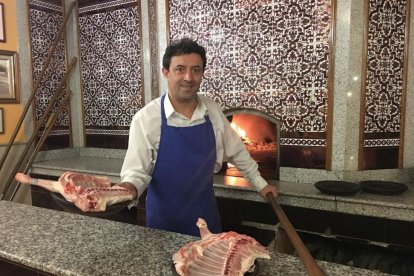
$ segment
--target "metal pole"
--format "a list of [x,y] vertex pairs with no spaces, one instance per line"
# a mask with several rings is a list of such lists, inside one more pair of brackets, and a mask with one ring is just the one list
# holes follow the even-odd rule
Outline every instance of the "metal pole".
[[18,169],[21,165],[29,149],[29,148],[32,144],[45,120],[50,116],[49,113],[57,99],[64,86],[77,59],[77,58],[74,57],[71,62],[66,72],[59,85],[47,107],[39,122],[31,136],[26,146],[10,176],[3,189],[2,193],[5,194],[11,184]]
[[[62,112],[68,101],[70,99],[71,91],[69,90],[60,104],[59,109],[55,112],[52,115],[49,119],[46,126],[45,130],[35,148],[28,162],[27,163],[23,172],[25,174],[27,173],[29,169],[32,165],[34,160],[44,143],[54,125],[60,113]],[[10,200],[11,202],[14,198],[20,186],[20,182],[19,184],[18,182],[11,196],[10,195]],[[13,175],[12,174],[13,178],[16,173],[18,168],[17,168]]]

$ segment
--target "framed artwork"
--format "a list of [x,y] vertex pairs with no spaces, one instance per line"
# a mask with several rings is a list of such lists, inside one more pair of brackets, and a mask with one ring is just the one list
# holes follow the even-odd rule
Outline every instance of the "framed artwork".
[[18,103],[19,99],[17,91],[16,74],[17,70],[16,57],[16,52],[10,51],[0,50],[0,103]]
[[0,3],[0,42],[6,42],[5,29],[5,25],[4,8],[4,3]]
[[4,109],[2,108],[0,108],[0,134],[4,134]]

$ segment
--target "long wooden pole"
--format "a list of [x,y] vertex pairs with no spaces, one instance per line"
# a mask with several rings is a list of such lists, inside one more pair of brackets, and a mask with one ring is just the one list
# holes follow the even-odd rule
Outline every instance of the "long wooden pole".
[[0,171],[3,166],[11,148],[20,129],[23,122],[32,103],[37,90],[40,85],[42,81],[47,68],[48,68],[50,62],[55,49],[62,35],[66,28],[66,24],[73,9],[75,4],[74,0],[69,7],[69,12],[65,16],[63,23],[59,30],[49,51],[45,62],[40,73],[39,78],[32,91],[30,95],[23,111],[11,137],[0,161]]
[[286,232],[292,244],[298,253],[304,264],[310,276],[320,276],[324,275],[320,268],[304,244],[282,209],[275,199],[271,193],[267,193],[266,197],[270,203],[274,210],[282,226]]
[[72,58],[72,59],[64,76],[60,82],[57,89],[54,94],[42,116],[39,120],[39,122],[36,127],[28,141],[28,142],[16,165],[12,171],[12,173],[9,177],[3,188],[2,192],[4,195],[9,188],[14,178],[14,176],[21,165],[26,155],[34,141],[41,127],[44,123],[50,116],[50,111],[52,108],[64,86],[67,81],[75,63],[76,63],[77,59],[76,57]]

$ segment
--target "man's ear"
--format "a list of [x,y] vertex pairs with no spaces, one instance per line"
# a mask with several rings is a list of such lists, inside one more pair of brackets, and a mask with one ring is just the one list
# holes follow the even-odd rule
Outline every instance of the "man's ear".
[[167,77],[167,76],[169,72],[170,71],[166,68],[162,68],[162,72],[165,77]]

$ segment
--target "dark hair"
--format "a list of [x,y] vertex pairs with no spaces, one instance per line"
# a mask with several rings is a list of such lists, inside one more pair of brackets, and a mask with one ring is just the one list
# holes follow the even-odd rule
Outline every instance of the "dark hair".
[[171,58],[174,56],[178,56],[186,54],[190,54],[195,53],[200,55],[202,59],[203,63],[203,72],[206,66],[206,52],[204,48],[195,41],[189,38],[182,38],[182,39],[175,41],[172,42],[166,49],[163,57],[162,64],[164,68],[169,69],[170,64],[171,62]]

